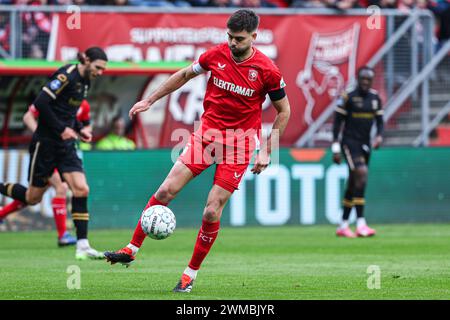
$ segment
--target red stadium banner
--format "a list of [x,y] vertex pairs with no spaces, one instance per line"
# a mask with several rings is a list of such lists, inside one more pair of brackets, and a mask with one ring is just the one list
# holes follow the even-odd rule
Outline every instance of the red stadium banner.
[[[294,15],[263,15],[255,45],[263,52],[275,61],[283,74],[292,109],[291,120],[281,141],[281,146],[292,146],[312,123],[348,84],[358,68],[368,62],[385,41],[385,20],[381,16],[381,29],[368,29],[366,16],[316,16]],[[70,14],[57,14],[54,21],[58,24],[57,33],[53,33],[49,50],[49,59],[66,60],[73,58],[77,52],[93,45],[105,48],[111,60],[150,61],[177,61],[194,60],[209,47],[226,41],[226,24],[229,14],[206,15],[173,13],[162,14],[82,13],[80,29],[69,29],[67,22]],[[166,111],[163,126],[159,135],[161,148],[175,145],[179,141],[171,141],[171,133],[178,128],[186,128],[192,131],[194,121],[198,119],[202,112],[202,100],[207,79],[205,75],[196,79],[166,99]],[[263,129],[269,129],[277,112],[267,100],[263,107]],[[145,88],[141,88],[141,92],[147,91],[152,84],[151,80]]]

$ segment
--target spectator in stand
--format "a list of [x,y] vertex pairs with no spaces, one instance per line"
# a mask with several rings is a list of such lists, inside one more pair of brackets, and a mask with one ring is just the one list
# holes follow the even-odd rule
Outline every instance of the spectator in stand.
[[397,8],[397,0],[380,0],[382,1],[377,1],[379,2],[378,6],[382,8],[389,9],[393,9]]
[[441,20],[440,31],[439,39],[441,42],[444,41],[448,41],[450,38],[450,1],[447,1],[448,4],[447,9],[444,10],[440,16]]
[[285,8],[290,7],[293,2],[293,0],[271,0],[271,2],[276,4],[281,8]]
[[104,5],[106,4],[106,0],[86,0],[82,2],[86,3],[84,4],[87,5],[96,5],[94,6]]
[[294,0],[291,5],[291,7],[304,8],[325,8],[326,6],[326,5],[323,0]]
[[134,6],[139,6],[158,7],[191,7],[190,3],[184,0],[133,0],[129,0],[127,4]]
[[[23,12],[21,18],[22,22],[23,38],[22,44],[23,56],[28,58],[45,59],[47,52],[47,46],[49,39],[51,28],[51,19],[49,13],[39,12]],[[34,0],[30,1],[26,0],[17,0],[13,3],[19,5],[26,5],[33,6],[46,5],[48,0],[40,0],[38,1]]]
[[105,4],[105,0],[96,1],[82,0],[53,0],[49,1],[49,4],[60,5],[76,5],[80,6],[93,5],[101,5]]
[[429,4],[429,0],[416,0],[416,7],[420,9],[427,9]]
[[51,5],[72,5],[73,3],[73,1],[71,0],[48,0],[48,4]]
[[399,0],[397,8],[399,10],[402,12],[404,12],[408,13],[412,10],[413,10],[416,4],[415,0]]
[[438,30],[437,35],[439,42],[437,50],[441,47],[444,42],[450,39],[450,0],[431,0],[429,4],[428,8],[434,13],[438,20]]
[[361,8],[361,7],[358,2],[358,0],[324,0],[325,6],[328,8],[342,10],[350,9],[355,8]]
[[123,119],[120,114],[113,117],[110,133],[96,143],[96,149],[101,150],[133,150],[137,148],[133,140],[127,138],[125,135],[126,128],[124,119]]
[[361,8],[361,6],[357,0],[296,0],[292,3],[291,7],[312,8],[326,8],[342,10],[350,9],[355,8]]
[[10,28],[9,19],[7,15],[0,14],[0,57],[2,57],[2,52],[8,54],[9,54],[10,50]]
[[218,7],[222,8],[235,7],[235,6],[232,1],[233,0],[209,0],[206,4],[205,6],[212,7]]
[[248,8],[274,8],[278,7],[274,4],[266,0],[237,0],[234,2],[237,7]]
[[364,3],[360,1],[360,4],[364,7],[368,7],[374,5],[375,5],[383,9],[383,8],[396,9],[397,7],[397,0],[366,0],[365,3]]
[[106,0],[105,3],[106,5],[115,6],[126,6],[130,5],[129,1],[127,0]]

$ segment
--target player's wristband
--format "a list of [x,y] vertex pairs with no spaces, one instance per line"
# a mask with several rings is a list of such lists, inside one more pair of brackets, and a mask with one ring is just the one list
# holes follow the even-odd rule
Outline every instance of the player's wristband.
[[339,153],[341,152],[341,148],[339,142],[336,142],[332,143],[331,147],[332,153]]

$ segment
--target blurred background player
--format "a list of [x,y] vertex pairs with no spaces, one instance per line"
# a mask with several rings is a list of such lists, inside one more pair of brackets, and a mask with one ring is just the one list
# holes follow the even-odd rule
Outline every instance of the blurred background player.
[[[53,214],[58,235],[58,246],[76,245],[76,238],[71,235],[67,230],[66,224],[67,216],[67,211],[66,200],[68,188],[67,184],[63,182],[58,171],[56,169],[48,181],[51,186],[55,189],[55,195],[52,201]],[[23,122],[31,132],[35,132],[38,124],[37,120],[39,116],[39,112],[32,103],[23,117]],[[77,113],[77,120],[81,122],[86,127],[90,126],[90,106],[87,100],[83,100]],[[13,200],[11,203],[0,209],[0,220],[4,219],[8,215],[16,211],[23,209],[27,205],[18,200]]]
[[79,63],[66,65],[57,70],[51,77],[50,81],[45,85],[33,103],[39,113],[38,123],[30,147],[29,184],[28,189],[20,184],[6,183],[0,183],[0,193],[28,205],[34,205],[41,201],[43,195],[49,186],[49,180],[56,168],[72,191],[72,216],[77,233],[76,259],[83,260],[90,258],[95,259],[103,259],[103,254],[90,247],[87,237],[89,215],[87,205],[87,200],[89,189],[84,172],[81,159],[77,156],[76,143],[78,137],[87,142],[92,141],[92,132],[90,126],[85,127],[77,118],[78,109],[87,96],[90,85],[90,81],[103,74],[108,60],[104,51],[97,47],[88,48],[85,53],[78,53]]
[[[376,136],[373,144],[373,148],[378,149],[382,143],[383,123],[383,113],[381,100],[376,90],[371,88],[375,75],[374,70],[366,66],[358,70],[357,88],[351,91],[345,93],[338,99],[337,104],[333,128],[333,141],[332,145],[333,161],[339,165],[341,162],[341,149],[350,170],[343,202],[343,214],[342,221],[336,232],[337,236],[348,237],[352,238],[356,236],[366,237],[375,235],[375,230],[368,227],[364,215],[365,198],[364,197],[368,174],[368,167],[371,150],[371,130],[375,119],[376,125]],[[357,223],[356,234],[349,228],[349,217],[353,207],[355,207],[357,216]],[[341,144],[339,144],[338,139],[341,129],[342,124],[344,124],[343,135]]]
[[119,113],[113,118],[110,131],[107,135],[98,141],[95,147],[99,150],[133,150],[137,148],[133,140],[129,139],[125,135],[126,128],[125,121]]
[[[252,10],[242,9],[232,14],[227,23],[228,42],[211,48],[200,56],[198,61],[174,74],[153,93],[150,97],[135,104],[129,113],[131,117],[147,110],[158,100],[176,90],[198,75],[210,71],[211,75],[208,82],[203,104],[205,110],[201,119],[202,124],[198,130],[192,134],[188,143],[166,178],[155,194],[150,199],[144,210],[154,205],[167,205],[187,183],[215,162],[216,166],[213,186],[210,191],[203,213],[202,224],[197,237],[192,257],[173,292],[190,292],[200,266],[211,248],[218,234],[222,212],[229,198],[238,187],[239,183],[246,171],[255,148],[255,141],[261,128],[262,103],[268,93],[277,112],[271,133],[279,132],[280,137],[286,128],[290,114],[290,106],[284,88],[285,84],[278,68],[270,59],[253,46],[260,18]],[[112,263],[128,264],[133,261],[146,236],[139,220],[131,242],[124,248],[115,252],[105,252],[106,259]],[[255,174],[259,174],[269,165],[273,134],[266,143],[262,145],[251,171]],[[235,151],[234,141],[244,138],[242,133],[232,137],[231,141],[223,139],[226,129],[239,129],[243,132],[250,132],[249,146],[243,147],[241,153]],[[202,157],[211,145],[214,145],[215,155]],[[219,151],[225,153],[225,161],[218,156]],[[238,161],[242,155],[242,162]]]

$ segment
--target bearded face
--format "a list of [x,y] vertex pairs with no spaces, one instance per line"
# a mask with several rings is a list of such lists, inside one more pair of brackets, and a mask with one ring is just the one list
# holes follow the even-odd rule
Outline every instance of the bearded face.
[[230,30],[227,31],[228,36],[228,45],[232,53],[235,58],[240,58],[248,54],[251,49],[253,41],[256,39],[256,32],[250,33],[246,31],[234,32]]

